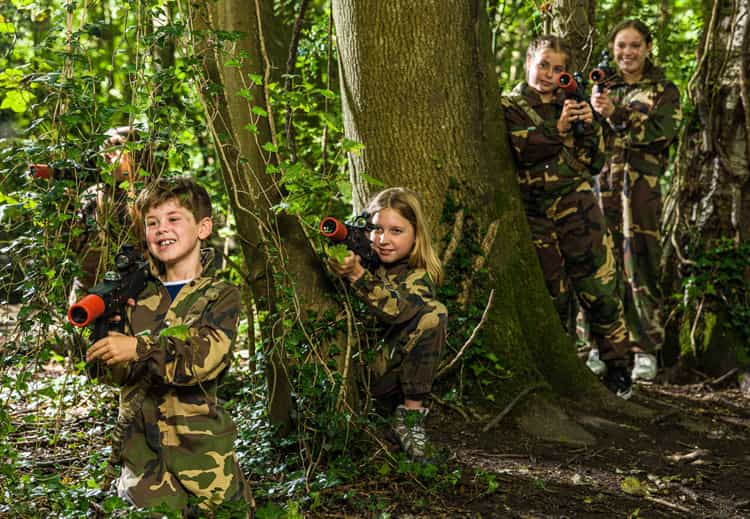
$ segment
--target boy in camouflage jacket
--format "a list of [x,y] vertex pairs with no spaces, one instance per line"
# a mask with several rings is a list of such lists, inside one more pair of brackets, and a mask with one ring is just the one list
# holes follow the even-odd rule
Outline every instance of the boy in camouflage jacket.
[[[627,365],[628,339],[625,326],[622,303],[616,294],[617,283],[612,239],[592,190],[592,175],[599,172],[605,160],[602,132],[588,103],[566,99],[557,88],[558,79],[564,71],[570,52],[558,37],[544,36],[531,43],[527,55],[527,82],[519,85],[510,94],[503,97],[502,104],[518,168],[518,178],[527,218],[548,289],[564,326],[568,324],[569,284],[573,287],[580,303],[589,318],[592,337],[598,346],[600,358],[608,365],[604,384],[619,397],[629,398],[631,385]],[[572,127],[577,122],[583,122],[583,133],[575,136]]]
[[606,218],[614,237],[619,269],[624,273],[624,297],[626,318],[633,350],[649,352],[650,360],[645,354],[643,360],[653,364],[652,369],[640,370],[638,353],[634,374],[642,373],[646,379],[655,376],[656,360],[653,356],[662,346],[664,335],[662,319],[662,296],[659,282],[661,253],[661,192],[659,183],[668,165],[670,147],[676,138],[681,117],[679,92],[676,86],[665,78],[663,71],[652,64],[648,58],[652,43],[649,29],[640,20],[626,20],[613,29],[610,40],[619,72],[607,83],[605,92],[592,94],[593,108],[602,115],[607,149],[611,154],[600,175],[600,197]]
[[87,359],[100,373],[103,382],[121,386],[121,415],[133,417],[123,433],[121,455],[123,468],[117,486],[118,495],[139,507],[165,506],[188,516],[211,513],[221,507],[231,507],[235,516],[247,515],[253,501],[234,452],[236,428],[217,396],[217,389],[230,364],[240,309],[239,289],[209,274],[213,251],[200,249],[201,242],[209,237],[212,229],[210,198],[204,189],[186,178],[174,181],[160,181],[140,195],[138,202],[139,215],[143,219],[149,253],[153,261],[152,276],[127,316],[127,335],[114,332],[93,344],[87,353]]

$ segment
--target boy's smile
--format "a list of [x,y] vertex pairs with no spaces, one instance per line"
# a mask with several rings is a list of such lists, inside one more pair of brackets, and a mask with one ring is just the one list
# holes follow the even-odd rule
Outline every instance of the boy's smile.
[[170,199],[165,202],[148,210],[145,216],[146,239],[150,253],[165,265],[166,271],[165,281],[173,281],[194,278],[200,273],[200,242],[210,235],[212,225],[210,217],[203,218],[200,222],[196,222],[192,212],[184,207],[175,199]]

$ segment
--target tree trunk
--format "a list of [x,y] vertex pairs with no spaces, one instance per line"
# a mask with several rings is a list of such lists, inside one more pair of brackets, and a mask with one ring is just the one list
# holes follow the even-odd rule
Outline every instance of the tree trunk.
[[[696,108],[692,119],[684,128],[676,162],[673,182],[665,206],[665,289],[670,293],[684,291],[684,311],[671,321],[667,333],[667,347],[674,354],[680,352],[689,363],[695,362],[708,374],[719,375],[739,363],[738,356],[747,359],[746,345],[750,339],[746,326],[732,324],[731,320],[750,305],[747,281],[750,277],[746,255],[737,251],[746,250],[750,236],[750,86],[750,57],[746,51],[750,46],[750,15],[748,2],[717,0],[708,16],[698,56],[698,66],[689,86],[689,94]],[[718,246],[725,247],[721,263],[707,265],[699,258],[705,258]],[[735,285],[724,276],[733,270],[740,281]],[[730,239],[732,246],[721,245],[720,238]],[[692,285],[682,287],[688,276],[692,276]],[[733,266],[727,262],[733,254],[738,255]]]
[[[276,141],[264,86],[281,71],[286,60],[285,45],[279,35],[279,25],[271,17],[272,3],[259,0],[250,3],[233,0],[185,7],[192,10],[193,32],[198,36],[195,46],[201,65],[201,74],[206,80],[201,89],[208,122],[216,143],[226,186],[238,226],[238,235],[244,255],[255,309],[269,314],[262,327],[262,341],[268,346],[269,362],[267,372],[269,396],[269,411],[272,422],[285,428],[290,425],[289,414],[292,406],[290,385],[280,326],[289,319],[300,321],[302,309],[291,304],[277,305],[278,291],[291,286],[306,309],[321,313],[332,305],[328,296],[332,291],[318,259],[296,217],[275,213],[272,207],[281,201],[282,193],[273,176],[267,170],[269,163],[280,164],[277,155],[262,148],[264,144]],[[251,75],[263,78],[263,82],[250,80]]]
[[551,7],[545,27],[546,31],[561,37],[569,43],[573,50],[569,71],[581,71],[591,65],[593,59],[598,57],[594,55],[596,42],[595,35],[595,2],[588,0],[555,0],[551,2]]
[[[403,185],[420,193],[448,274],[447,288],[458,293],[452,306],[464,314],[468,304],[484,308],[490,288],[497,292],[483,329],[483,344],[513,376],[508,379],[496,380],[491,395],[497,402],[508,401],[524,389],[542,383],[558,394],[585,398],[602,397],[599,385],[576,357],[572,343],[564,333],[545,286],[525,218],[499,102],[496,74],[492,71],[489,28],[482,2],[449,1],[427,2],[364,0],[333,0],[333,12],[340,57],[342,98],[346,137],[364,143],[364,151],[349,158],[357,206],[361,207],[372,193],[366,179],[375,176],[387,186]],[[448,335],[467,334],[472,330],[451,325]]]

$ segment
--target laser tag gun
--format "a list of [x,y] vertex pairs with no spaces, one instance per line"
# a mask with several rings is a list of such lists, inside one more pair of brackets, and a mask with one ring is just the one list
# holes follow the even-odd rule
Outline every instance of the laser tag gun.
[[111,318],[118,314],[124,317],[128,299],[135,299],[141,291],[145,289],[149,273],[148,263],[140,252],[132,245],[127,244],[122,246],[115,258],[116,271],[107,272],[102,281],[89,290],[87,295],[68,309],[68,320],[73,326],[82,327],[93,324],[91,339],[92,343],[106,336],[110,330],[124,332],[124,320],[111,322]]
[[[562,89],[565,94],[566,99],[571,99],[577,102],[586,101],[585,93],[585,89],[587,82],[579,71],[572,74],[565,72],[558,77],[558,88]],[[579,137],[584,134],[584,122],[580,120],[572,121],[572,128],[574,136]]]
[[600,61],[595,68],[590,71],[589,78],[595,85],[594,88],[597,93],[602,92],[604,89],[605,82],[609,80],[614,75],[614,71],[610,64],[610,56],[607,50],[603,50],[600,55]]
[[85,159],[83,163],[77,163],[71,160],[59,161],[52,163],[44,163],[30,164],[28,170],[31,177],[38,179],[52,180],[56,181],[63,180],[80,180],[86,177],[94,177],[93,173],[98,171],[95,154]]
[[347,249],[360,256],[362,265],[369,270],[374,271],[380,265],[380,261],[372,247],[372,243],[369,236],[374,227],[369,221],[369,214],[364,212],[352,220],[344,223],[332,217],[326,217],[321,220],[320,227],[320,231],[323,236],[335,243],[345,245]]

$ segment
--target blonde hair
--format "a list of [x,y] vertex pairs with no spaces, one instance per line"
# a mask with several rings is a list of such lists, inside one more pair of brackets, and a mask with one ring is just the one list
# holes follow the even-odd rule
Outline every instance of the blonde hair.
[[430,230],[425,218],[421,203],[416,193],[410,190],[400,187],[393,187],[380,192],[369,203],[367,211],[371,216],[383,209],[388,208],[392,209],[412,224],[415,231],[415,242],[409,257],[409,265],[416,268],[422,268],[426,270],[434,283],[438,285],[442,282],[443,274],[441,263],[432,245]]

